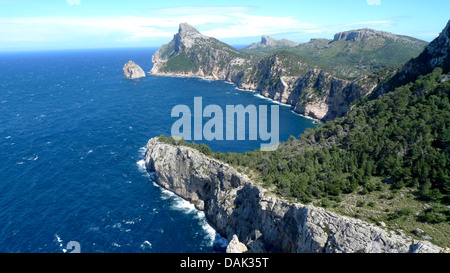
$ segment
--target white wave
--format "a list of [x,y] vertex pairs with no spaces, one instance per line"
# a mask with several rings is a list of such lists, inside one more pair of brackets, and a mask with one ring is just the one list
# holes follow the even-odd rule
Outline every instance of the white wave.
[[[172,200],[173,202],[171,206],[172,209],[180,211],[186,214],[193,214],[194,218],[198,219],[200,225],[206,234],[206,238],[211,246],[215,243],[221,246],[228,244],[228,241],[224,238],[220,236],[208,222],[204,212],[197,209],[193,204],[174,193],[164,188],[156,183],[156,174],[153,172],[149,173],[149,174],[154,186],[160,189],[161,193],[161,199],[166,200]],[[153,211],[155,212],[155,208]]]
[[250,92],[254,93],[257,92],[257,91],[249,89],[243,89],[236,87],[234,88],[239,91]]
[[[165,200],[169,199],[173,199],[172,209],[182,212],[186,214],[190,214],[194,216],[194,218],[198,219],[201,227],[206,233],[206,239],[211,247],[215,243],[217,239],[221,240],[222,239],[228,243],[225,238],[222,238],[207,221],[206,217],[204,212],[197,209],[193,204],[170,191],[159,186],[162,194],[161,198]],[[224,244],[220,241],[220,245]]]
[[145,155],[146,149],[147,149],[145,145],[143,148],[142,146],[139,150],[139,152],[140,156],[144,157]]
[[62,245],[63,240],[56,234],[55,235],[57,242],[63,253],[66,253],[67,251],[67,249],[63,248],[63,243]]
[[145,165],[145,161],[146,160],[142,159],[136,162],[139,172],[143,173],[147,173],[146,167]]
[[282,106],[288,107],[292,107],[292,106],[288,104],[282,103],[278,101],[265,97],[258,93],[259,94],[255,94],[256,97],[272,102],[278,104]]
[[291,111],[293,114],[303,117],[303,118],[311,120],[319,123],[320,125],[322,122],[320,120],[312,118],[313,117],[306,116],[298,113],[294,111]]
[[178,196],[174,196],[174,204],[172,205],[173,209],[180,211],[187,214],[196,214],[201,212],[197,210],[193,204],[188,201],[185,200]]
[[60,237],[56,234],[55,235],[56,238],[58,243],[61,243],[62,241]]
[[148,241],[147,240],[145,241],[141,244],[141,248],[146,249],[147,248],[151,248],[152,246],[152,244]]

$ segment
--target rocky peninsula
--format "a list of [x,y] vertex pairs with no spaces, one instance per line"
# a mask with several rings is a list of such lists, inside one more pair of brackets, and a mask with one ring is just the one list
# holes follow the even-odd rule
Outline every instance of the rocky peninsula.
[[233,243],[228,251],[233,252],[239,250],[251,252],[341,253],[363,252],[368,253],[432,253],[443,252],[442,248],[436,246],[427,241],[417,241],[363,221],[339,215],[314,206],[291,202],[275,195],[229,165],[208,157],[193,148],[161,142],[158,138],[152,138],[147,145],[145,162],[148,171],[155,172],[157,181],[162,186],[194,204],[197,209],[204,211],[208,220],[218,232]]
[[[343,116],[351,109],[351,105],[358,99],[369,95],[387,75],[383,73],[374,74],[370,73],[392,61],[382,49],[388,46],[404,53],[392,55],[409,57],[395,61],[400,63],[418,55],[427,43],[412,38],[368,29],[350,31],[336,34],[333,40],[315,39],[308,43],[299,44],[286,40],[278,40],[263,36],[261,42],[253,44],[242,50],[238,50],[212,37],[205,36],[192,26],[182,22],[172,41],[160,48],[152,57],[153,67],[150,73],[154,75],[186,77],[199,77],[214,80],[223,80],[234,83],[240,89],[259,91],[263,96],[284,104],[292,105],[296,113],[316,119],[329,120]],[[371,55],[374,59],[366,60],[365,55]],[[310,60],[304,56],[311,56]]]

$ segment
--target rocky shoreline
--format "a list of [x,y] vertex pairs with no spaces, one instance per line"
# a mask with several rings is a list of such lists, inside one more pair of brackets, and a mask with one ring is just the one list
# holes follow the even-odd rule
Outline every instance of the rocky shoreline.
[[157,138],[151,138],[147,145],[145,163],[148,171],[155,172],[157,183],[194,204],[197,209],[204,211],[207,219],[218,232],[229,241],[233,241],[234,249],[248,249],[248,252],[327,253],[353,253],[357,252],[372,253],[438,253],[444,250],[426,241],[418,241],[395,233],[369,223],[330,212],[322,208],[291,202],[275,195],[255,183],[244,174],[240,173],[229,165],[208,157],[196,150],[188,147],[160,142]]
[[[296,113],[318,120],[328,121],[344,115],[351,110],[351,106],[357,99],[367,96],[372,93],[385,76],[365,75],[352,80],[336,76],[316,66],[301,60],[297,60],[285,52],[275,52],[260,59],[255,55],[243,53],[211,37],[203,35],[190,25],[182,22],[178,32],[170,43],[162,46],[152,57],[153,66],[150,72],[151,75],[182,77],[196,77],[211,80],[223,80],[234,83],[238,89],[257,91],[264,97],[283,104],[291,105]],[[364,31],[369,34],[375,31]]]

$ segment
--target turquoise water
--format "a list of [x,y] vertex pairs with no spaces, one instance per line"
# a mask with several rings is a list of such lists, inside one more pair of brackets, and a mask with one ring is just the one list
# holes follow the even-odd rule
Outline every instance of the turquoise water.
[[[144,147],[149,139],[162,134],[169,135],[176,118],[170,117],[172,107],[178,104],[193,106],[194,96],[203,97],[203,105],[216,104],[221,106],[241,104],[272,105],[271,101],[257,97],[255,92],[239,91],[232,85],[221,81],[149,76],[143,79],[131,81],[123,78],[122,67],[131,58],[147,72],[151,69],[151,57],[156,49],[121,49],[117,50],[102,50],[14,53],[0,55],[0,182],[0,252],[66,252],[69,241],[78,241],[82,252],[222,252],[225,245],[222,238],[209,226],[202,212],[198,212],[188,203],[156,185],[143,167]],[[292,113],[290,107],[280,106],[280,140],[285,140],[291,135],[298,136],[305,128],[314,126],[311,121]],[[216,151],[244,152],[259,148],[259,141],[215,141],[208,144]]]

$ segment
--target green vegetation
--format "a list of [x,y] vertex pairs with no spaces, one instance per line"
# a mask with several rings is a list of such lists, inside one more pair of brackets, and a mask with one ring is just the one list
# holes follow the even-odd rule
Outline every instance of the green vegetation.
[[212,154],[213,153],[210,147],[209,147],[205,144],[197,144],[194,142],[188,142],[183,139],[176,139],[172,137],[167,137],[163,135],[162,135],[158,137],[159,141],[165,143],[177,146],[184,146],[189,147],[195,149],[208,156]]
[[249,54],[253,54],[261,58],[277,52],[283,51],[292,53],[291,58],[300,60],[325,70],[335,76],[345,79],[355,79],[360,76],[367,75],[384,68],[392,68],[403,64],[412,58],[419,55],[427,44],[426,42],[409,37],[404,36],[396,40],[376,34],[376,37],[371,39],[354,41],[342,40],[335,41],[324,39],[312,39],[310,42],[301,44],[295,47],[270,47],[250,49],[242,49],[241,51]]
[[[374,222],[383,221],[402,227],[417,223],[440,225],[444,230],[438,242],[445,245],[450,245],[448,237],[445,232],[450,226],[450,180],[449,176],[450,122],[450,80],[442,81],[442,69],[438,68],[430,74],[377,98],[356,106],[348,115],[307,130],[297,139],[293,136],[277,150],[272,152],[253,151],[241,154],[212,152],[206,145],[175,141],[169,138],[162,140],[179,145],[187,145],[201,151],[205,154],[240,168],[256,173],[256,180],[279,195],[304,203],[313,203],[351,216]],[[434,231],[421,226],[425,230]]]
[[[450,82],[439,83],[442,69],[436,69],[433,73],[419,78],[416,82],[404,86],[356,108],[345,117],[326,123],[313,129],[306,130],[299,140],[292,138],[276,151],[269,153],[264,153],[257,151],[243,154],[217,153],[215,157],[234,165],[242,165],[259,171],[266,186],[276,185],[278,193],[287,197],[293,197],[305,203],[318,198],[337,196],[354,192],[361,186],[363,192],[368,193],[389,185],[393,189],[400,189],[406,186],[415,188],[417,197],[425,201],[450,203],[450,188],[448,155],[450,136],[450,106],[448,98]],[[383,179],[372,180],[375,176]]]
[[186,54],[182,53],[178,53],[174,55],[165,63],[161,70],[165,72],[180,72],[197,71],[199,67],[197,63],[188,56]]

